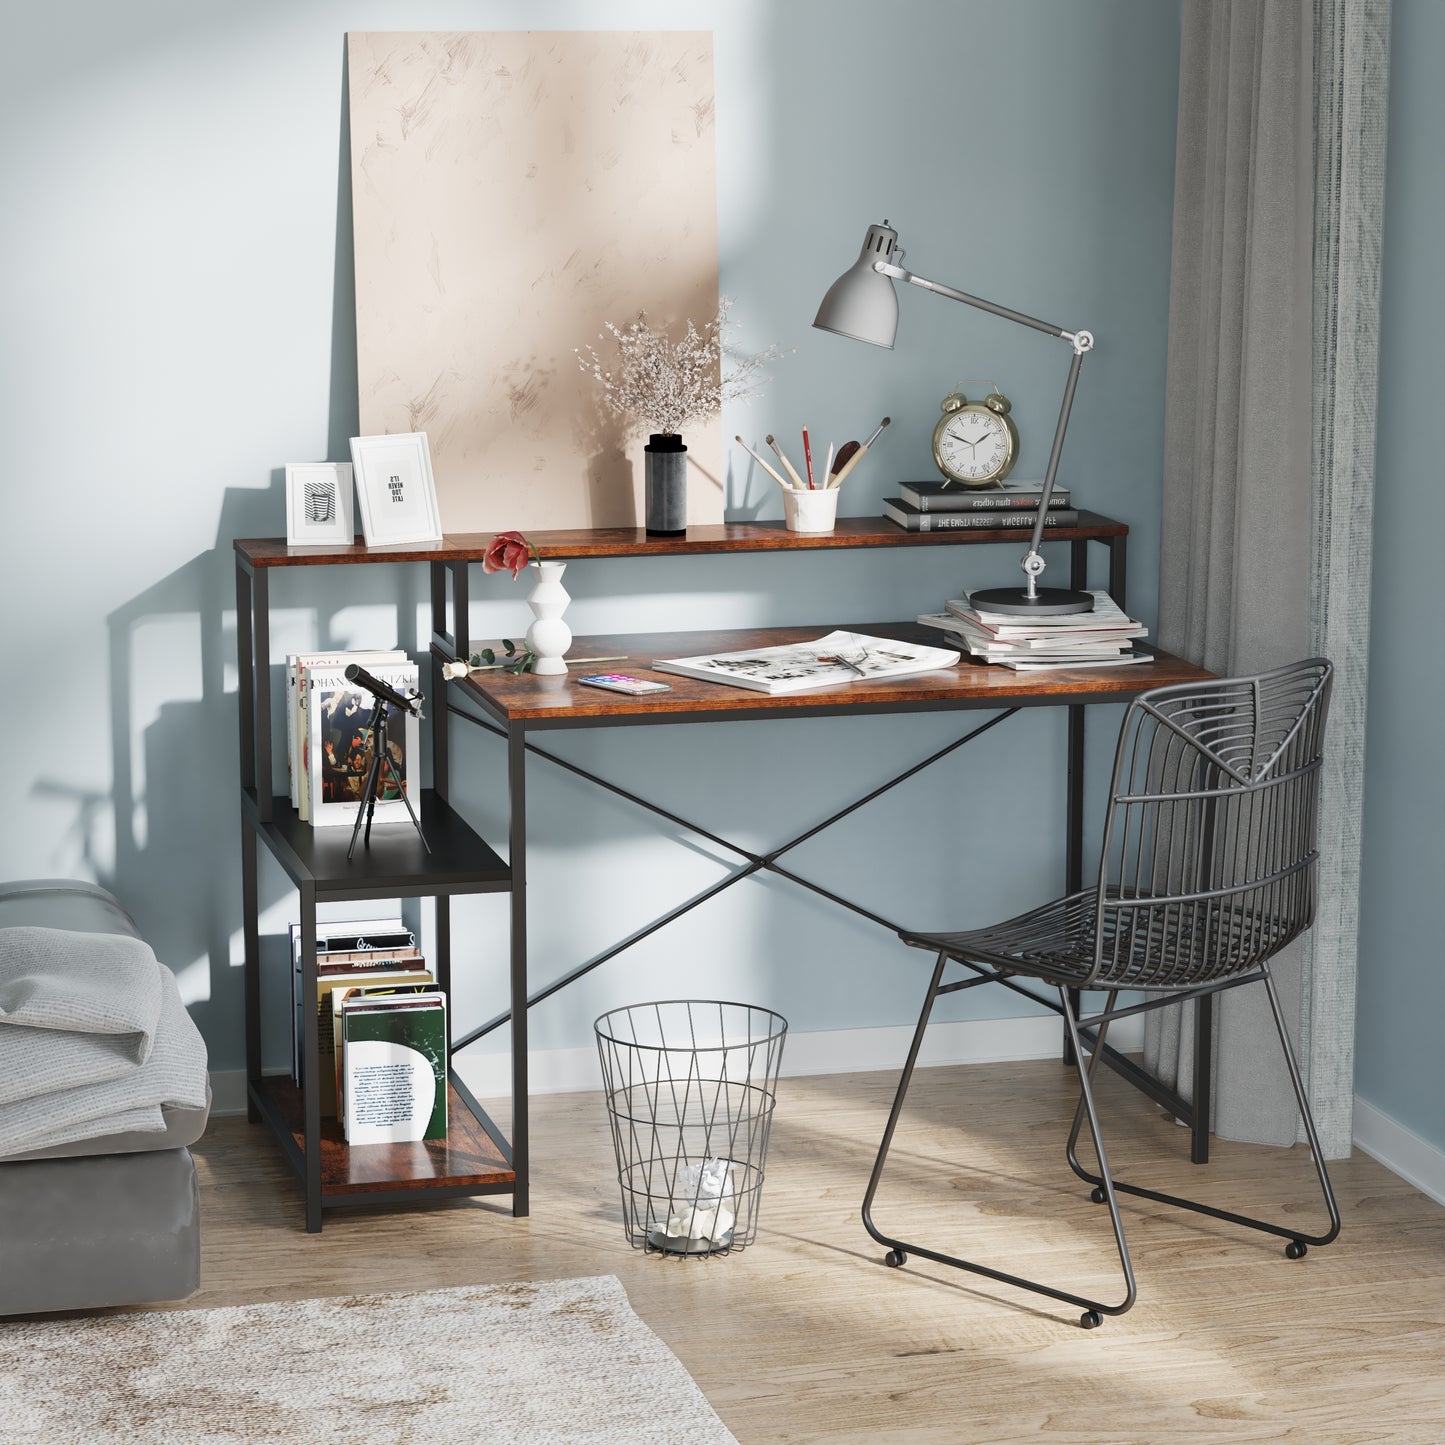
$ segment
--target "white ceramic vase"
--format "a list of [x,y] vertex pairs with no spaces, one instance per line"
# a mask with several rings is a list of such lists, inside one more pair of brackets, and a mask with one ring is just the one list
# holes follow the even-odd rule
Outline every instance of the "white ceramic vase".
[[527,644],[537,657],[532,670],[539,675],[563,675],[567,670],[564,658],[572,640],[571,630],[562,617],[570,598],[561,581],[567,563],[552,561],[543,561],[532,565],[539,575],[536,583],[528,597],[528,603],[535,617],[526,634]]

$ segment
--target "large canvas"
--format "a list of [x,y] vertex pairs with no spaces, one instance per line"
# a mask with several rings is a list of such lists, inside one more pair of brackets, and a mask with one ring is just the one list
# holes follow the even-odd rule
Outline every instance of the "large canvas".
[[[655,325],[707,320],[718,299],[711,37],[705,33],[512,32],[424,34],[352,33],[348,40],[360,421],[363,434],[425,431],[429,437],[442,523],[445,532],[642,525],[642,445],[647,439],[605,408],[595,382],[578,368],[575,349],[595,343],[607,320],[623,325],[644,310]],[[716,418],[688,430],[690,523],[722,520],[721,428]]]

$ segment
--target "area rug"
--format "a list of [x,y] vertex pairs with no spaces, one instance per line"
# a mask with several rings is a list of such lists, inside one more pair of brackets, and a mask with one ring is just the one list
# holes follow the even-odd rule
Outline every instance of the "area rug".
[[464,1445],[524,1442],[542,1445],[724,1445],[736,1443],[679,1361],[635,1313],[615,1276],[262,1304],[206,1310],[174,1310],[0,1324],[0,1437],[9,1442],[144,1442],[148,1445],[229,1445],[233,1442]]

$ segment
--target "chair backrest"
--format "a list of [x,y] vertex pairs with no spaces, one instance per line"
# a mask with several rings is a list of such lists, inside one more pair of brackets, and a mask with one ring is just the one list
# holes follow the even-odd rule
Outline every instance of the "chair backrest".
[[1121,728],[1101,855],[1093,976],[1097,981],[1148,988],[1188,987],[1241,973],[1267,959],[1309,927],[1313,918],[1318,786],[1332,669],[1327,659],[1313,659],[1258,675],[1170,686],[1144,693],[1130,705]]

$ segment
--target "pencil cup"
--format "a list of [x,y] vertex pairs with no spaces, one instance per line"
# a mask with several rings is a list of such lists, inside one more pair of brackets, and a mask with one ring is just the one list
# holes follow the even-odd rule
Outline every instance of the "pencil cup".
[[800,533],[828,533],[834,530],[839,493],[837,489],[795,490],[784,493],[786,529]]

